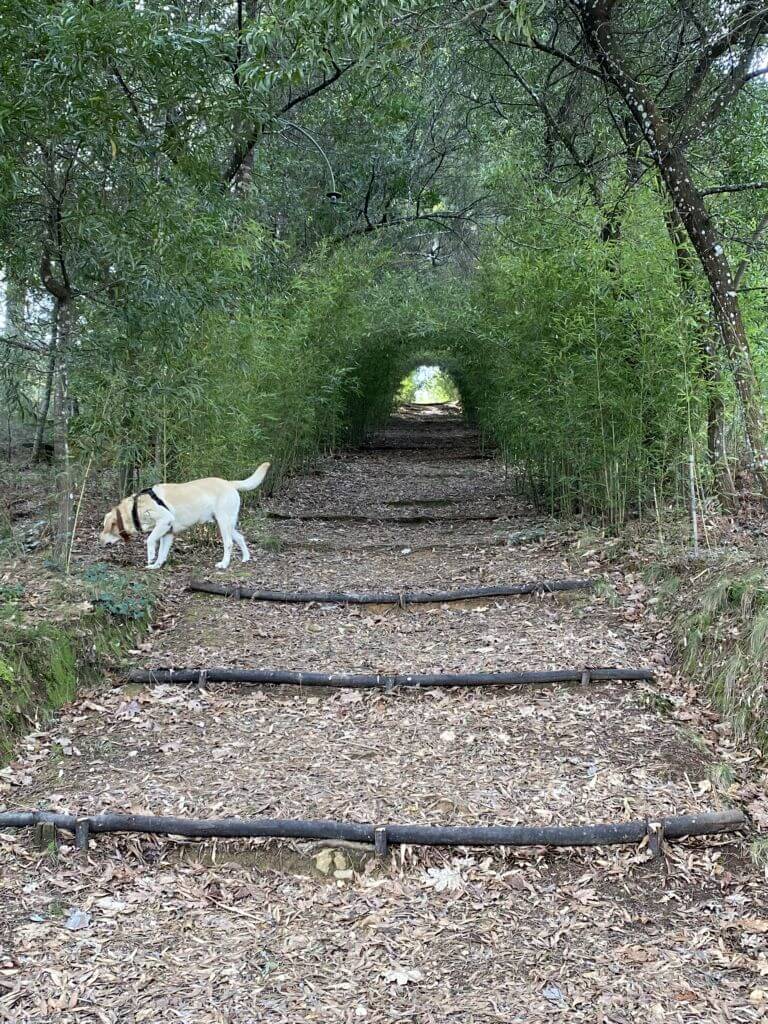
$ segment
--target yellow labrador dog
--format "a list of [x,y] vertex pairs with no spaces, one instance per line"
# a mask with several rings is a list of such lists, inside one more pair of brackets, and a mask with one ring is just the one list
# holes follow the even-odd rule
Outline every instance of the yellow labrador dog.
[[224,546],[224,555],[217,568],[226,569],[230,563],[233,541],[238,544],[244,563],[251,558],[243,536],[236,528],[240,505],[239,491],[254,490],[262,483],[270,467],[270,462],[264,462],[247,480],[229,481],[218,478],[205,478],[182,484],[160,484],[125,498],[105,515],[99,540],[102,545],[131,541],[132,536],[147,533],[147,568],[160,568],[166,561],[175,536],[190,527],[215,520],[219,528]]

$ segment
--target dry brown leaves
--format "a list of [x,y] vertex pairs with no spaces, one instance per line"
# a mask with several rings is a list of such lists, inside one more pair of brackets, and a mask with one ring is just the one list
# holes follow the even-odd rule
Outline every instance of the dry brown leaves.
[[[51,728],[28,734],[0,778],[0,805],[218,816],[236,814],[452,823],[582,822],[721,808],[738,802],[760,809],[766,805],[755,752],[740,750],[688,681],[671,676],[666,627],[640,577],[572,550],[565,536],[519,548],[498,546],[505,528],[541,522],[509,494],[497,463],[468,457],[475,440],[452,426],[429,426],[420,439],[410,422],[393,427],[376,451],[326,459],[311,476],[290,482],[273,507],[378,514],[411,508],[445,516],[444,526],[283,522],[269,527],[289,543],[281,553],[263,553],[229,575],[256,587],[418,588],[526,580],[587,572],[608,577],[620,600],[588,595],[467,604],[408,611],[269,606],[184,594],[189,572],[210,571],[213,551],[182,550],[164,577],[164,618],[134,657],[143,664],[234,665],[332,669],[450,671],[605,665],[654,665],[659,683],[477,692],[369,693],[102,688],[65,709]],[[384,865],[357,847],[282,842],[194,843],[134,836],[97,838],[84,858],[65,845],[56,858],[30,850],[28,836],[0,834],[0,1019],[18,1022],[193,1022],[199,1024],[278,1022],[517,1024],[564,1019],[589,1022],[754,1022],[768,1017],[768,916],[763,879],[736,838],[718,837],[671,846],[657,862],[644,847],[582,851],[394,851]],[[489,508],[504,513],[503,523],[461,523],[460,514]],[[727,788],[710,769],[713,762],[730,767]]]

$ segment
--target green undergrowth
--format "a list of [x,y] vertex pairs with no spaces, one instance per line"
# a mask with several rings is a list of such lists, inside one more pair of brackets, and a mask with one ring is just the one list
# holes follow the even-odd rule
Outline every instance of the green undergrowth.
[[97,564],[79,574],[63,578],[54,589],[55,604],[50,619],[37,621],[24,614],[22,603],[23,588],[0,592],[0,765],[11,756],[16,737],[36,724],[48,722],[56,710],[74,698],[82,684],[96,683],[148,627],[154,603],[154,595],[150,584],[134,579],[131,574]]
[[682,618],[683,665],[686,671],[705,682],[712,700],[733,724],[737,735],[752,737],[763,750],[768,749],[768,695],[765,688],[766,670],[768,666],[768,573],[762,565],[747,571],[726,571],[701,591],[694,609]]
[[[695,553],[691,550],[690,528],[685,518],[666,510],[661,517],[635,521],[616,534],[587,523],[576,532],[570,555],[572,565],[584,572],[596,562],[604,569],[620,570],[628,587],[639,587],[648,613],[671,625],[678,665],[731,727],[736,738],[754,744],[768,754],[768,559],[763,551],[719,545],[717,531],[713,529],[710,542]],[[646,699],[661,714],[672,709],[665,695],[655,694]],[[607,584],[600,582],[594,592],[611,605],[617,599]],[[619,595],[618,608],[627,600]]]
[[138,623],[145,623],[149,621],[153,604],[153,592],[144,579],[135,579],[120,571],[101,563],[96,563],[83,570],[79,577],[87,584],[92,602],[113,619],[127,620]]
[[725,558],[704,567],[694,561],[687,565],[669,564],[653,572],[656,593],[663,607],[672,613],[682,669],[704,689],[715,707],[733,726],[736,737],[754,742],[763,752],[768,751],[768,695],[765,684],[768,667],[768,565],[750,560]]

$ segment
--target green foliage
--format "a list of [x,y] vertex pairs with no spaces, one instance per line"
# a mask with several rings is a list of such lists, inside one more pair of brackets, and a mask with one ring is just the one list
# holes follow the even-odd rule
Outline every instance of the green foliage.
[[20,585],[10,584],[0,588],[0,621],[13,619],[18,616],[19,606],[19,600],[23,596],[24,588]]
[[23,728],[28,717],[38,711],[44,714],[51,711],[73,697],[76,684],[75,659],[73,640],[63,629],[45,626],[23,631],[0,625],[0,763],[9,754],[13,735]]
[[103,609],[108,615],[121,619],[144,623],[148,623],[154,602],[154,595],[150,587],[142,580],[138,580],[123,572],[104,563],[95,563],[84,570],[80,575],[83,580],[89,584],[90,596],[93,603]]
[[[614,525],[639,508],[675,494],[683,460],[703,447],[705,399],[696,341],[702,310],[681,297],[679,273],[653,175],[628,183],[627,154],[617,143],[615,111],[580,83],[549,82],[542,56],[513,44],[540,30],[547,5],[520,1],[486,14],[492,49],[461,19],[449,23],[408,0],[289,0],[285,3],[183,5],[61,2],[0,0],[4,48],[0,64],[0,263],[37,312],[32,351],[11,347],[2,359],[5,402],[27,416],[37,403],[52,299],[42,278],[43,253],[74,307],[68,352],[59,352],[78,411],[68,425],[75,455],[155,481],[216,473],[239,479],[266,457],[274,463],[270,485],[323,450],[359,437],[387,416],[402,380],[419,365],[433,365],[457,387],[465,414],[496,442],[517,478],[543,507],[599,513]],[[712,179],[765,178],[764,111],[758,98],[732,105],[718,124],[720,145],[731,155],[705,164]],[[761,370],[768,350],[763,297],[756,291],[744,306]],[[744,238],[758,224],[760,196],[744,192],[730,234]],[[636,46],[645,46],[656,30],[641,12]],[[600,241],[609,214],[621,228],[618,241]],[[714,388],[734,407],[729,372]],[[540,106],[545,100],[563,112],[561,127]],[[680,82],[661,76],[674,93]]]
[[8,583],[6,584],[0,584],[0,602],[13,602],[17,601],[23,597],[25,589],[24,585],[20,583]]
[[768,838],[759,837],[753,840],[749,845],[749,853],[752,860],[757,867],[763,870],[768,870]]
[[649,200],[638,199],[625,213],[621,242],[600,242],[596,219],[582,228],[573,216],[563,216],[569,200],[543,194],[524,220],[516,222],[513,234],[486,251],[475,299],[478,315],[474,337],[466,339],[464,369],[480,422],[495,436],[506,458],[540,502],[561,509],[601,511],[612,521],[621,522],[629,511],[650,502],[654,486],[660,495],[673,492],[686,453],[700,443],[702,413],[690,312],[668,285],[675,268],[660,213]]
[[736,782],[736,775],[732,765],[725,763],[718,763],[710,766],[709,771],[709,776],[714,786],[723,792],[727,792],[730,787]]
[[768,669],[768,574],[763,566],[752,570],[734,569],[723,571],[712,584],[696,597],[694,608],[679,619],[678,628],[685,670],[705,684],[715,704],[733,724],[739,737],[748,736],[764,749],[768,749],[768,696],[765,690],[765,680]]
[[[138,633],[146,628],[152,603],[145,585],[131,587],[127,574],[120,574],[104,566],[94,565],[81,575],[90,586],[107,614],[89,613],[60,624],[40,623],[31,625],[0,620],[0,764],[10,755],[15,737],[29,728],[30,721],[46,721],[58,707],[74,698],[78,687],[85,681],[101,681],[105,671],[123,649],[133,644]],[[114,614],[120,618],[119,624],[114,621]]]
[[395,399],[395,403],[442,403],[457,402],[459,398],[458,390],[449,374],[437,367],[430,367],[422,366],[413,370],[404,378],[399,387]]
[[[240,479],[266,458],[275,464],[269,479],[272,485],[281,474],[302,464],[318,452],[352,436],[346,413],[357,386],[355,374],[368,338],[377,326],[365,298],[380,260],[353,261],[348,252],[327,253],[322,247],[293,276],[280,296],[253,296],[252,283],[246,279],[239,290],[231,280],[229,309],[210,308],[183,323],[153,322],[115,348],[94,351],[93,358],[79,368],[78,385],[83,391],[104,396],[102,401],[85,407],[75,427],[84,449],[98,436],[101,458],[134,462],[152,479],[183,478],[211,475]],[[146,365],[136,360],[139,351],[155,353]]]
[[478,275],[470,282],[444,278],[405,285],[393,274],[382,274],[363,297],[378,326],[357,367],[359,405],[353,401],[349,412],[360,429],[362,409],[375,421],[388,409],[400,383],[419,365],[437,365],[456,382],[466,414],[494,439],[523,486],[544,506],[601,513],[610,523],[618,523],[635,510],[676,494],[688,453],[703,445],[704,396],[699,378],[692,311],[668,285],[676,270],[660,209],[653,199],[639,196],[625,212],[621,242],[601,243],[597,213],[576,212],[577,202],[543,192],[517,216],[514,227],[487,241]]
[[320,72],[330,75],[338,68],[331,47],[349,47],[367,64],[377,63],[376,44],[381,42],[391,19],[406,12],[410,5],[402,0],[378,0],[365,4],[353,3],[348,0],[328,0],[320,4],[315,0],[286,0],[271,11],[263,13],[248,29],[246,35],[249,46],[249,58],[243,63],[242,77],[255,91],[268,97],[277,87],[300,86],[306,82],[310,73]]

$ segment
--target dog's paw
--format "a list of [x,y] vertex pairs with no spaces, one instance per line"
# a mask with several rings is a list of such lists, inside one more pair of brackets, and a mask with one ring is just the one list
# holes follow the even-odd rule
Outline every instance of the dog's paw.
[[245,554],[247,555],[242,556],[242,561],[243,563],[248,562],[252,559],[251,558],[250,554]]
[[229,562],[226,562],[222,561],[218,563],[216,563],[216,568],[223,570],[227,569],[229,565]]

